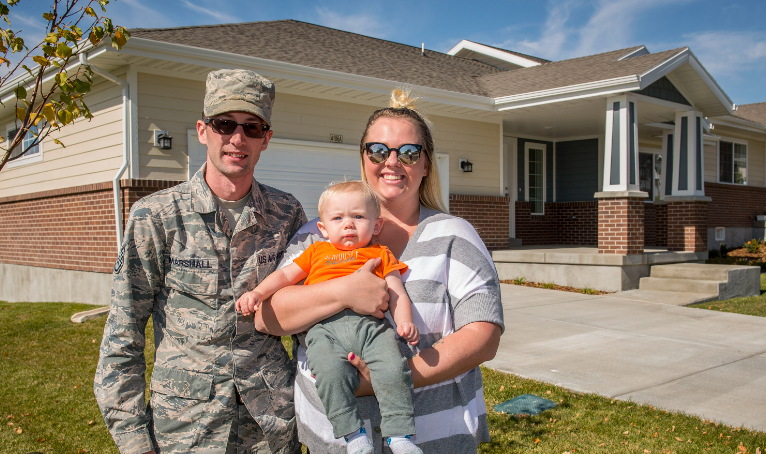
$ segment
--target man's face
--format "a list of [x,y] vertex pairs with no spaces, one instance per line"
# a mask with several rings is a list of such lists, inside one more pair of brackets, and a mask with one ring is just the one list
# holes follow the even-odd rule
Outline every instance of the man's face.
[[[260,157],[260,153],[266,149],[273,132],[269,130],[263,138],[250,138],[244,134],[242,126],[238,126],[232,134],[226,135],[215,132],[211,125],[206,125],[203,121],[197,120],[197,128],[199,141],[207,146],[207,171],[206,178],[225,178],[232,180],[247,178],[251,180],[256,165]],[[232,120],[238,123],[265,122],[257,116],[247,112],[229,112],[213,117]]]

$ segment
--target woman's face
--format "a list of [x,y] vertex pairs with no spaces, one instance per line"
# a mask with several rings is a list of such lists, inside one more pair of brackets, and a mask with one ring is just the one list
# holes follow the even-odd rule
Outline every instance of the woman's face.
[[[422,151],[418,161],[411,165],[404,165],[397,159],[397,154],[393,151],[383,163],[377,164],[371,162],[365,152],[363,157],[364,171],[368,182],[374,191],[387,202],[411,202],[419,200],[419,189],[422,181],[428,171],[428,159]],[[422,144],[419,131],[410,121],[398,118],[383,117],[375,121],[368,131],[365,142],[376,142],[385,144],[388,148],[398,148],[405,144]]]

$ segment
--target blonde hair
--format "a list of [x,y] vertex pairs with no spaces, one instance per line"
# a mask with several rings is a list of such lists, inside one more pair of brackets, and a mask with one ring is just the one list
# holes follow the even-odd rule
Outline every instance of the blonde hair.
[[419,200],[422,205],[446,213],[447,211],[443,204],[438,168],[435,163],[435,149],[432,131],[432,123],[415,107],[415,103],[419,98],[412,96],[409,90],[403,89],[394,89],[391,94],[388,107],[380,109],[374,112],[369,119],[362,135],[360,146],[361,172],[363,181],[367,182],[364,166],[365,144],[370,127],[380,118],[395,118],[409,121],[418,130],[422,143],[422,151],[425,156],[427,173],[421,182],[419,189]]
[[351,181],[333,182],[321,195],[318,202],[318,207],[319,217],[322,218],[324,204],[332,198],[338,195],[345,194],[356,194],[360,195],[365,203],[373,208],[375,221],[380,217],[381,209],[379,200],[377,195],[371,187],[366,182],[357,180]]

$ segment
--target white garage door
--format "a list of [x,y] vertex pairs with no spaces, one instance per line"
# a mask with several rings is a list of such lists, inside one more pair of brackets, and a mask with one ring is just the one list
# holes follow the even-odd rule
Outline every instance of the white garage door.
[[[322,192],[332,181],[360,180],[359,152],[357,146],[351,145],[272,138],[267,149],[263,152],[255,169],[255,178],[259,182],[293,194],[301,203],[309,220],[318,216],[317,207],[319,197]],[[206,159],[206,147],[199,144],[195,131],[189,130],[189,172],[192,176]],[[439,154],[437,160],[441,175],[445,202],[449,200],[445,189],[449,187],[449,156]]]

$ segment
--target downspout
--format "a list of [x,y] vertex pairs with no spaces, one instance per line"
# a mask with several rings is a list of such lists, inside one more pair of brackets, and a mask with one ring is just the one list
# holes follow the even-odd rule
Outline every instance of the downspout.
[[130,147],[130,142],[129,107],[130,103],[129,94],[129,87],[128,83],[117,77],[89,63],[87,53],[80,53],[79,58],[81,65],[89,65],[93,72],[122,87],[123,108],[122,109],[123,117],[122,121],[123,147],[122,165],[113,179],[113,192],[115,211],[116,235],[117,251],[119,252],[122,246],[123,228],[122,223],[122,209],[120,180],[123,174],[129,165]]

